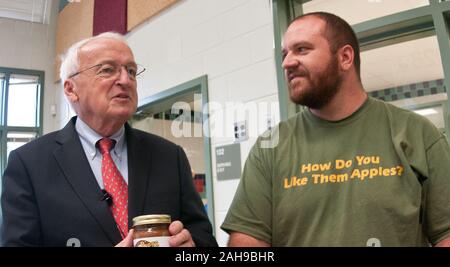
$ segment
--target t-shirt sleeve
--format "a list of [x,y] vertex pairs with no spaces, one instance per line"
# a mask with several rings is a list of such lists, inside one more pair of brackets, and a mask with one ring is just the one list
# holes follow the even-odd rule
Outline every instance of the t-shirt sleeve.
[[428,148],[426,152],[429,175],[428,179],[424,182],[424,188],[426,195],[425,211],[426,225],[426,229],[430,242],[434,245],[447,237],[450,237],[450,149],[445,137],[442,137]]
[[272,228],[272,204],[271,173],[269,165],[264,159],[262,152],[264,149],[258,148],[258,141],[252,149],[246,161],[243,174],[233,200],[226,217],[221,227],[225,231],[229,233],[234,231],[244,233],[271,244]]

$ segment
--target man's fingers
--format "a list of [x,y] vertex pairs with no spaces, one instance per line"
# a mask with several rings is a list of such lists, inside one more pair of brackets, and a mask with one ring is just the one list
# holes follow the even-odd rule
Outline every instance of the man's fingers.
[[182,231],[184,227],[184,226],[181,221],[176,221],[172,222],[169,226],[169,233],[172,235],[176,235]]
[[131,229],[128,233],[126,237],[119,243],[114,247],[132,247],[133,245],[133,235],[134,229]]
[[187,229],[183,229],[181,232],[176,235],[172,236],[169,240],[169,245],[173,247],[191,247],[194,245],[191,235]]

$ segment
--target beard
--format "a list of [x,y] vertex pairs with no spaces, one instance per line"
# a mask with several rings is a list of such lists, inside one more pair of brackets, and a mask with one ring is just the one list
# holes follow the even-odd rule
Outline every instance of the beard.
[[330,61],[326,69],[322,72],[313,77],[309,71],[305,68],[297,71],[304,81],[300,85],[300,82],[292,82],[288,83],[290,100],[296,104],[306,106],[312,109],[320,109],[329,103],[337,93],[342,82],[342,78],[339,72],[337,56],[333,56]]

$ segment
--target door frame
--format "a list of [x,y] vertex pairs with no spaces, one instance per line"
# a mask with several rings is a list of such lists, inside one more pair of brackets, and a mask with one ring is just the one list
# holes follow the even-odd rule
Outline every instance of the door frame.
[[[167,100],[171,98],[191,92],[199,92],[202,96],[202,107],[206,106],[209,100],[208,91],[207,74],[165,90],[153,95],[146,97],[139,101],[136,113],[138,113],[151,106]],[[214,202],[213,193],[212,170],[211,142],[210,137],[209,114],[202,111],[202,117],[203,139],[205,163],[205,186],[207,202],[207,214],[212,225],[215,226],[214,213]]]

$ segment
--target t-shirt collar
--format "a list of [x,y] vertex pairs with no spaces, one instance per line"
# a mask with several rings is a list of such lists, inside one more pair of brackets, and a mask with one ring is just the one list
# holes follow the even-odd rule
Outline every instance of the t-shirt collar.
[[372,105],[374,100],[370,97],[367,97],[363,104],[354,112],[352,114],[345,118],[337,121],[329,121],[316,116],[311,112],[309,108],[305,108],[304,111],[305,114],[307,119],[309,120],[314,124],[325,127],[337,127],[346,125],[353,122],[354,121],[361,117]]

